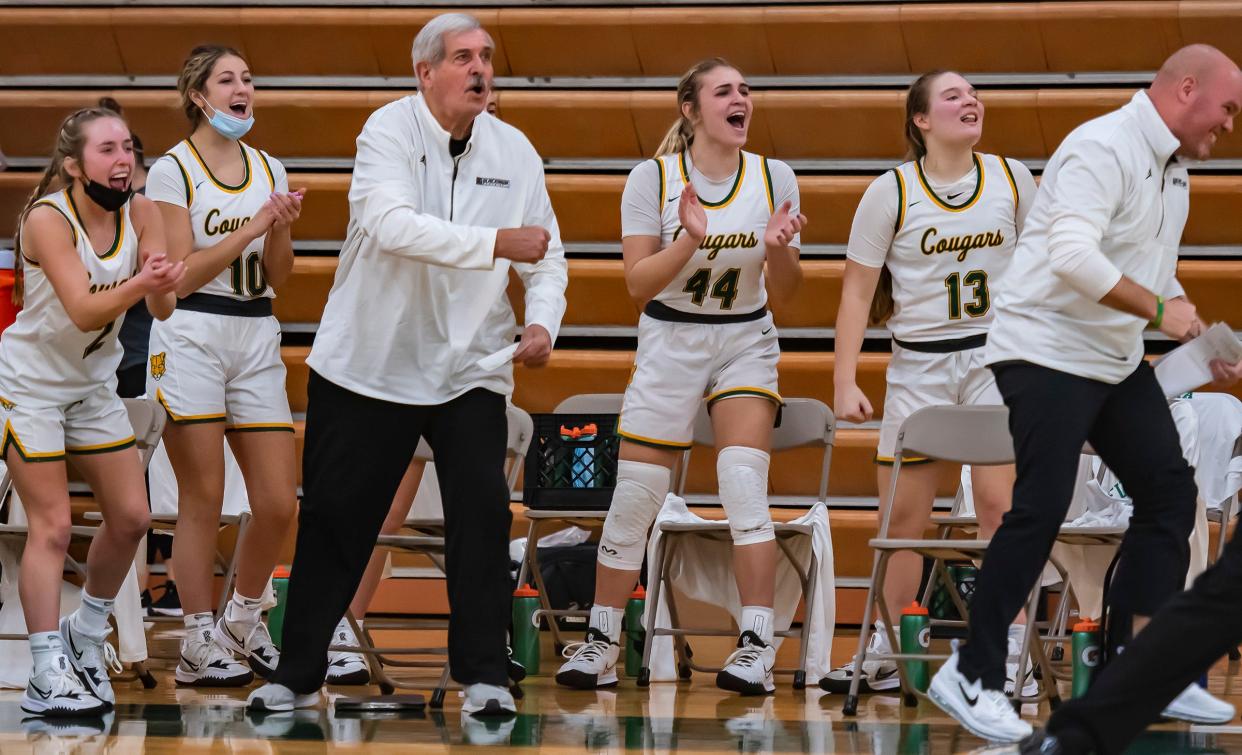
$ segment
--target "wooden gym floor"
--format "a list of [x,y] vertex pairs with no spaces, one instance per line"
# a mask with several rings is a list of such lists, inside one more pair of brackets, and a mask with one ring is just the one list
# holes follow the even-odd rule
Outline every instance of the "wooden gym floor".
[[[322,709],[263,715],[248,714],[242,706],[248,690],[213,691],[178,688],[173,684],[171,661],[152,661],[159,683],[154,690],[143,690],[137,682],[117,682],[118,707],[101,720],[55,724],[23,719],[19,691],[0,691],[0,754],[27,753],[270,753],[443,751],[479,747],[605,752],[619,750],[717,752],[909,753],[1014,752],[1013,748],[991,748],[959,727],[924,700],[917,710],[903,708],[897,695],[865,696],[857,718],[841,716],[841,697],[812,689],[795,693],[784,678],[774,696],[745,699],[716,689],[709,675],[696,674],[689,684],[654,684],[645,691],[626,678],[613,691],[585,692],[558,689],[551,678],[557,662],[549,639],[542,651],[541,675],[527,679],[516,718],[488,722],[461,715],[458,694],[451,690],[443,710],[401,715],[333,714],[330,701],[336,697],[375,693],[375,688],[329,688]],[[1242,721],[1222,728],[1164,724],[1149,731],[1130,753],[1242,753]],[[1223,662],[1212,671],[1210,690],[1227,695],[1236,706],[1242,702],[1236,669]],[[840,632],[834,643],[834,664],[853,653],[857,634]],[[704,658],[724,657],[726,643],[700,640],[697,650]],[[157,652],[175,650],[174,637],[165,634],[152,645]],[[1046,719],[1047,705],[1023,711],[1030,721]],[[435,677],[418,677],[430,689]]]

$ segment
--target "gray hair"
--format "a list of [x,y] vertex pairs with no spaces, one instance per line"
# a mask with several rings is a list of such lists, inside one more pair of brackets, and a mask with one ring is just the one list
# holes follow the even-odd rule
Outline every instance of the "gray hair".
[[[414,39],[411,51],[412,63],[415,69],[420,62],[425,62],[431,65],[435,65],[443,61],[446,56],[444,40],[447,35],[469,32],[483,27],[475,16],[465,13],[445,13],[432,18],[419,32]],[[494,47],[494,43],[490,35],[486,32],[489,44]]]

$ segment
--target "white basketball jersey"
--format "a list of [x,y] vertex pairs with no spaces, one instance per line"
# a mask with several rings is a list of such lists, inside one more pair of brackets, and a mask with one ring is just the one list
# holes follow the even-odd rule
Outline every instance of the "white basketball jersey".
[[[773,210],[773,193],[766,157],[742,151],[735,181],[728,194],[717,202],[702,201],[707,216],[707,234],[692,257],[672,281],[654,300],[676,310],[697,314],[745,314],[764,308],[767,300],[763,274],[765,255],[763,236]],[[690,181],[685,153],[656,157],[660,169],[661,249],[671,244],[682,231],[677,205],[683,188]]]
[[[0,390],[7,400],[46,406],[62,406],[81,400],[113,378],[123,352],[117,337],[124,315],[99,330],[83,333],[72,321],[41,267],[28,259],[24,259],[24,307],[0,339]],[[93,248],[68,190],[39,199],[34,206],[48,205],[59,211],[69,223],[77,251],[88,274],[91,292],[119,287],[139,271],[138,236],[131,224],[128,202],[117,214],[115,237],[111,247],[98,252]]]
[[[190,141],[186,140],[174,146],[162,159],[174,160],[185,183],[195,251],[214,246],[253,217],[276,189],[268,155],[238,141],[245,163],[243,182],[236,186],[229,186],[216,179]],[[266,233],[255,240],[226,268],[200,288],[198,292],[242,300],[275,296],[264,275],[262,258]]]
[[894,313],[887,325],[895,338],[913,342],[954,339],[987,332],[992,319],[992,291],[1008,266],[1016,245],[1017,186],[1003,157],[976,153],[974,157],[977,180],[974,192],[941,197],[932,189],[917,160],[893,168],[898,184],[899,211],[894,239],[885,262],[893,278]]

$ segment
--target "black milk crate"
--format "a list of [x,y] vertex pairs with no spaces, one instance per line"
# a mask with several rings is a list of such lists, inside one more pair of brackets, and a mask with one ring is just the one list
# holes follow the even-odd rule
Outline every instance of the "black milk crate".
[[[615,485],[619,439],[616,434],[617,414],[533,414],[534,434],[526,457],[523,498],[525,505],[533,509],[560,510],[605,510],[609,508]],[[574,439],[563,434],[562,430],[584,429],[593,423],[597,431],[590,438]]]

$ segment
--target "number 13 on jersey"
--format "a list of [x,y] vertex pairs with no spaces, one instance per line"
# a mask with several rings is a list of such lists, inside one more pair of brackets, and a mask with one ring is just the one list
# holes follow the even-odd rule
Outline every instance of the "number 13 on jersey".
[[[954,320],[961,319],[964,310],[969,317],[976,318],[987,314],[990,308],[990,297],[986,270],[973,270],[963,274],[955,272],[946,277],[944,284],[948,293],[949,318]],[[970,286],[972,299],[963,305],[963,290]]]

